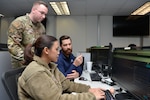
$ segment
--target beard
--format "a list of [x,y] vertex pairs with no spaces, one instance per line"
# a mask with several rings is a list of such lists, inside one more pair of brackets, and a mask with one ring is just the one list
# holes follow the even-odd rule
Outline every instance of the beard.
[[70,49],[65,50],[61,50],[63,51],[65,55],[70,55],[72,53],[72,49],[68,48]]

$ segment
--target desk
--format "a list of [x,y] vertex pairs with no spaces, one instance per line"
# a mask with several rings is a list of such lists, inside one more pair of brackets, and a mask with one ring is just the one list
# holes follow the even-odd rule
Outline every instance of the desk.
[[79,78],[77,78],[74,80],[76,83],[80,83],[84,84],[89,85],[93,88],[98,88],[96,87],[107,89],[109,89],[113,87],[115,90],[119,89],[121,88],[116,85],[112,86],[111,86],[105,83],[103,83],[100,81],[91,81],[90,74],[89,72],[85,70],[84,72],[83,70],[81,77],[83,77],[87,79],[86,81],[82,80],[79,80]]
[[[108,89],[108,90],[112,88],[114,88],[115,92],[113,95],[115,98],[116,96],[117,94],[118,96],[118,97],[115,99],[122,100],[128,100],[126,99],[131,100],[135,100],[137,99],[128,99],[129,95],[125,93],[127,92],[123,90],[121,91],[116,91],[121,89],[120,88],[118,85],[115,85],[111,86],[107,84],[100,81],[91,81],[90,74],[89,72],[85,70],[85,72],[84,70],[81,76],[82,77],[86,78],[87,80],[86,81],[82,80],[79,80],[79,78],[77,78],[74,80],[76,83],[80,83],[85,84],[91,86],[91,88],[99,88]],[[102,76],[101,75],[102,79],[112,80],[108,77],[107,78]],[[121,96],[123,94],[127,96],[123,97]],[[120,96],[119,98],[119,94]],[[131,98],[131,96],[129,97]]]

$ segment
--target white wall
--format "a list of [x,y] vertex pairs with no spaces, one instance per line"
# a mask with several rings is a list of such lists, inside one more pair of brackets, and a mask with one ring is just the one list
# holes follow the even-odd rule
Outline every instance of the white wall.
[[[113,45],[113,47],[123,47],[127,46],[131,43],[133,43],[137,45],[138,46],[140,46],[140,38],[138,37],[133,38],[129,37],[114,37],[112,36],[113,32],[112,25],[112,16],[48,16],[47,19],[47,26],[46,30],[47,34],[54,36],[58,38],[62,35],[66,34],[67,35],[71,36],[71,37],[73,41],[73,53],[76,54],[76,52],[81,51],[85,51],[87,47],[88,48],[92,46],[97,46],[108,45],[110,41]],[[0,43],[6,43],[7,41],[7,30],[9,25],[13,18],[2,18],[1,25]],[[143,46],[149,46],[150,41],[150,37],[144,37],[143,42]]]
[[92,46],[93,45],[97,45],[97,17],[95,16],[88,16],[90,17],[82,16],[71,16],[73,17],[68,16],[66,17],[57,17],[57,23],[56,21],[57,25],[56,23],[57,27],[56,30],[57,38],[61,37],[60,36],[65,34],[70,36],[72,38],[73,44],[73,52],[75,53],[79,51],[86,51],[86,48],[88,48]]
[[[47,27],[48,29],[46,29],[47,33],[51,35],[54,31],[55,33],[52,35],[55,36],[59,39],[60,36],[64,35],[68,35],[72,38],[73,44],[73,51],[75,55],[77,53],[75,52],[82,51],[86,51],[86,48],[88,48],[92,46],[93,45],[97,45],[97,16],[56,16],[58,17],[54,16],[52,17],[53,16],[47,18],[49,18],[50,19],[47,25],[50,25]],[[48,27],[50,26],[54,26],[52,25],[56,25],[56,27],[52,29],[52,27],[50,30]],[[54,29],[56,30],[53,30]]]
[[50,17],[47,17],[46,28],[46,33],[53,36],[56,36],[56,17],[52,16],[48,16]]
[[146,37],[143,39],[143,46],[150,46],[150,36]]

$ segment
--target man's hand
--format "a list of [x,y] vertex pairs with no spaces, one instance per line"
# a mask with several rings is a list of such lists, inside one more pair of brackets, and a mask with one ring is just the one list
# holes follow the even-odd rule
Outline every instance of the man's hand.
[[77,57],[76,58],[73,63],[73,65],[77,66],[76,67],[82,64],[83,60],[83,56],[81,55],[80,55]]
[[78,77],[79,77],[79,73],[75,70],[74,71],[73,69],[71,74],[67,74],[66,78],[70,79],[74,79]]

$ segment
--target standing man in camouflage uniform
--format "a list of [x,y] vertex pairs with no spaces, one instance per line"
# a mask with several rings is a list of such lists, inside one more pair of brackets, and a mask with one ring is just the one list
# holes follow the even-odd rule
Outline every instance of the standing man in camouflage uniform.
[[48,12],[48,7],[46,3],[42,1],[36,1],[33,5],[30,13],[23,16],[21,16],[17,18],[11,23],[9,28],[8,31],[8,48],[12,58],[12,67],[15,68],[23,66],[24,62],[24,49],[28,44],[32,44],[40,35],[45,34],[45,29],[41,21],[45,19],[46,15]]

